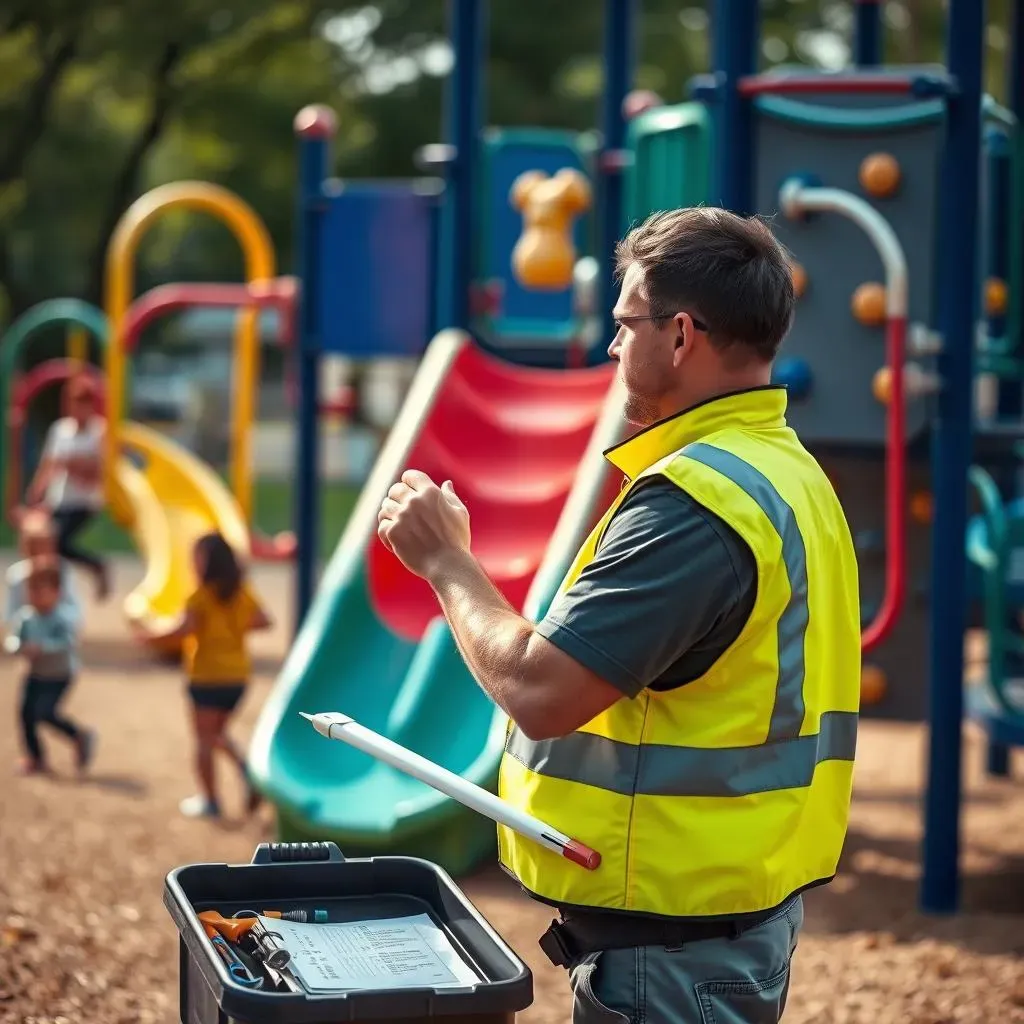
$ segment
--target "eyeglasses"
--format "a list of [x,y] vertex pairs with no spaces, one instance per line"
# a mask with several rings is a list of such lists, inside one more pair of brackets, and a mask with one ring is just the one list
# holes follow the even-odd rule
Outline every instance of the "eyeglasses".
[[[671,319],[671,314],[667,315],[659,315],[649,314],[647,315],[631,315],[621,316],[615,319],[614,323],[617,329],[625,323],[644,320],[664,320]],[[709,328],[706,323],[690,314],[691,320],[696,330],[708,332]]]

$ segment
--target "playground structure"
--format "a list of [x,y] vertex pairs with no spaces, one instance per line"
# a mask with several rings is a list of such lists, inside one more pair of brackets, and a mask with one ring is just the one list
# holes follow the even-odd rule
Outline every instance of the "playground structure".
[[[963,639],[969,599],[998,615],[1011,533],[989,488],[986,518],[972,521],[972,558],[981,568],[968,577],[965,547],[972,434],[976,438],[974,479],[993,473],[1011,487],[1020,427],[1022,245],[1006,228],[1024,193],[1016,113],[1023,99],[1017,72],[1007,110],[980,93],[983,10],[962,0],[949,5],[948,66],[880,68],[879,5],[857,5],[857,67],[837,74],[785,67],[756,74],[758,23],[756,0],[720,0],[714,6],[715,74],[694,80],[689,101],[662,105],[631,93],[634,3],[607,1],[604,113],[601,134],[480,128],[482,5],[455,0],[450,7],[455,66],[449,86],[449,140],[419,153],[419,166],[444,171],[440,216],[433,281],[435,337],[315,598],[310,553],[316,498],[311,485],[317,434],[308,415],[300,424],[298,636],[254,736],[250,763],[261,788],[278,807],[282,838],[334,838],[348,850],[412,850],[459,872],[490,851],[489,828],[422,786],[338,744],[312,755],[298,711],[330,705],[478,782],[491,782],[500,757],[506,721],[474,687],[428,594],[373,539],[379,497],[408,464],[452,478],[474,513],[474,543],[512,601],[529,616],[542,616],[569,557],[609,494],[601,450],[621,434],[615,389],[602,364],[614,291],[607,255],[625,226],[654,210],[707,202],[767,216],[791,253],[799,309],[775,375],[790,391],[790,421],[833,479],[856,537],[863,584],[864,714],[931,722],[922,902],[931,911],[956,906]],[[298,115],[303,300],[299,344],[303,393],[312,393],[319,353],[335,350],[322,283],[324,255],[339,245],[334,202],[354,190],[327,180],[331,111],[313,107]],[[529,272],[522,258],[536,247],[527,188],[559,175],[588,177],[595,207],[547,214],[562,234],[554,271]],[[1007,742],[1020,742],[1024,716],[1004,700],[973,701],[970,706],[992,733],[994,768]],[[540,449],[565,458],[543,515],[522,509],[523,493],[541,491]],[[564,271],[568,255],[597,258],[596,295],[581,303],[580,260],[572,282]],[[575,407],[579,437],[554,444],[539,409],[562,420]],[[349,233],[346,243],[378,260],[384,237]],[[513,445],[510,432],[533,422],[533,439]],[[519,553],[524,573],[508,572],[511,553]],[[471,245],[473,223],[483,224],[482,244]],[[374,284],[385,295],[396,276]],[[464,425],[455,443],[454,409]],[[409,183],[405,200],[424,191]]]
[[[81,371],[93,375],[102,386],[107,422],[106,490],[111,518],[131,535],[146,567],[144,577],[124,601],[125,617],[160,632],[178,619],[195,584],[191,550],[198,535],[217,529],[245,556],[276,560],[292,558],[295,549],[294,536],[264,537],[253,524],[251,442],[259,375],[258,311],[271,306],[279,312],[281,339],[287,345],[294,330],[295,281],[274,277],[274,258],[267,233],[257,215],[235,195],[205,182],[182,182],[152,190],[134,203],[120,220],[108,247],[106,313],[77,300],[52,300],[30,310],[5,333],[0,360],[0,387],[8,416],[8,430],[0,451],[0,478],[5,481],[7,515],[23,498],[24,431],[28,406],[39,392]],[[212,469],[180,445],[151,428],[124,419],[125,395],[128,383],[127,360],[145,327],[160,315],[192,305],[236,308],[240,311],[235,335],[230,487]],[[184,205],[219,216],[239,238],[246,257],[247,285],[184,284],[160,286],[133,301],[133,257],[144,231],[165,211]],[[27,341],[53,323],[72,325],[68,359],[43,362],[21,376],[15,372]],[[89,334],[100,347],[102,370],[86,360]],[[177,646],[154,641],[154,650],[165,655],[177,654]],[[322,402],[321,411],[338,411]]]
[[[947,67],[880,68],[879,4],[857,4],[857,68],[834,74],[789,67],[757,75],[757,0],[717,0],[712,17],[715,74],[695,81],[688,101],[663,105],[631,95],[635,2],[606,0],[605,89],[601,133],[481,128],[483,3],[452,0],[448,140],[418,153],[419,166],[437,177],[381,184],[329,179],[330,109],[309,107],[296,118],[300,167],[298,291],[279,279],[246,207],[197,196],[200,182],[166,186],[140,199],[114,235],[108,272],[106,373],[112,508],[122,523],[139,528],[153,586],[133,614],[171,614],[191,581],[182,555],[194,531],[219,522],[244,552],[283,552],[252,537],[248,437],[254,391],[236,387],[230,490],[185,452],[123,421],[126,356],[143,326],[162,309],[193,303],[239,307],[238,380],[256,380],[255,310],[263,302],[294,313],[298,408],[295,543],[297,636],[254,735],[249,761],[257,783],[277,807],[282,839],[335,839],[347,853],[414,852],[461,874],[490,853],[492,825],[414,781],[340,744],[316,747],[297,712],[333,707],[483,785],[493,782],[503,745],[506,721],[474,684],[429,591],[376,542],[376,509],[387,488],[408,464],[452,480],[472,511],[475,549],[510,601],[530,618],[542,616],[570,559],[616,485],[600,453],[622,435],[621,395],[605,358],[614,294],[608,254],[627,225],[655,210],[707,202],[767,216],[792,255],[799,308],[775,376],[790,389],[789,420],[832,478],[858,543],[864,614],[863,713],[931,722],[922,902],[929,911],[956,907],[963,637],[971,597],[994,637],[991,679],[967,705],[992,737],[992,770],[1005,770],[1007,744],[1024,742],[1024,712],[1015,700],[1006,655],[1024,646],[1005,622],[1024,597],[1006,583],[1022,511],[1013,498],[1021,425],[1023,240],[1024,168],[1016,116],[1024,107],[1024,3],[1018,3],[1009,110],[980,95],[983,4],[950,0]],[[358,358],[423,354],[415,379],[334,555],[316,584],[319,379],[321,358],[332,353]],[[177,204],[221,214],[243,238],[248,284],[167,286],[133,302],[130,261],[141,233],[160,210]],[[982,504],[968,529],[968,469]],[[555,179],[574,182],[558,202]]]

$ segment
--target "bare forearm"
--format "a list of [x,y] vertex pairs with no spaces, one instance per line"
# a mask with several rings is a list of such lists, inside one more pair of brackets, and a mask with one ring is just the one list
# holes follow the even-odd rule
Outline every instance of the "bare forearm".
[[491,581],[475,558],[466,553],[453,558],[433,573],[430,580],[462,655],[481,688],[516,722],[529,713],[539,694],[539,680],[533,678],[529,656],[530,641],[534,631],[531,623],[516,612]]
[[26,492],[26,497],[29,502],[33,503],[41,499],[49,483],[53,473],[53,466],[49,463],[44,463],[39,468],[33,478]]

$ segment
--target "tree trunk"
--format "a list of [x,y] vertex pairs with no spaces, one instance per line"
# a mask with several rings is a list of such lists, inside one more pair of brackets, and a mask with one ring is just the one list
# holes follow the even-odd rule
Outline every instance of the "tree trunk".
[[[50,105],[64,72],[75,56],[77,46],[76,27],[57,41],[44,57],[41,71],[28,90],[21,118],[7,140],[7,144],[0,152],[0,186],[11,183],[22,177],[28,158],[45,131]],[[7,238],[0,236],[0,286],[7,296],[9,320],[13,320],[31,305],[31,298],[13,277]],[[11,12],[7,30],[15,30],[25,16],[23,12]]]
[[64,71],[75,55],[77,40],[73,34],[58,41],[44,60],[43,67],[38,77],[29,90],[22,117],[0,159],[0,185],[16,180],[21,176],[29,154],[45,130],[49,105]]
[[154,70],[152,90],[153,97],[150,115],[129,150],[114,183],[108,207],[97,233],[95,246],[89,263],[90,274],[84,298],[95,305],[102,305],[106,250],[110,239],[123,213],[134,199],[143,162],[150,149],[159,139],[164,129],[173,104],[174,92],[171,80],[182,56],[183,48],[178,42],[172,42],[166,46]]

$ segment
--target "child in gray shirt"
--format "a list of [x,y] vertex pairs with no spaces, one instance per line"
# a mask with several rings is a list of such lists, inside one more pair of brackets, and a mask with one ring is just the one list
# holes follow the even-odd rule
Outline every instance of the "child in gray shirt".
[[20,768],[22,774],[37,774],[48,770],[39,735],[39,724],[48,724],[75,743],[78,771],[84,771],[91,759],[95,743],[95,732],[79,726],[60,712],[59,705],[71,684],[77,670],[76,647],[77,620],[62,599],[62,573],[59,561],[52,558],[34,559],[25,581],[25,603],[14,614],[4,646],[11,653],[19,655],[27,662],[21,705],[21,723],[26,757]]

